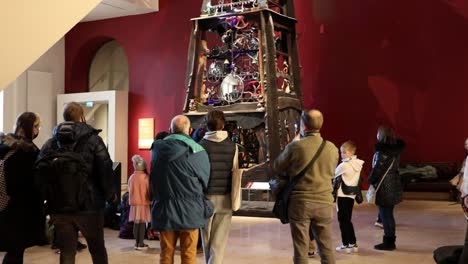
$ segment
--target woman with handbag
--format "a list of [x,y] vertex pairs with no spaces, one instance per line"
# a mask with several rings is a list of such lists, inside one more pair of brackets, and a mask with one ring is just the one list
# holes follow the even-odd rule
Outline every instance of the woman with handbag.
[[406,145],[401,139],[397,139],[392,128],[383,126],[379,126],[377,134],[377,138],[378,142],[375,144],[372,170],[368,178],[368,182],[372,186],[368,189],[375,189],[375,203],[379,209],[379,214],[384,227],[383,243],[373,246],[378,250],[393,250],[396,248],[395,244],[396,236],[395,230],[394,207],[402,201],[403,186],[401,180],[398,169],[400,161],[400,155]]

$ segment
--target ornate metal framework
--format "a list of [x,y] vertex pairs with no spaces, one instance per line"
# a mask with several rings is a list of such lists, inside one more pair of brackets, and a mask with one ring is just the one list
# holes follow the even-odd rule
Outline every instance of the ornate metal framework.
[[202,5],[202,16],[192,19],[193,27],[189,46],[186,85],[186,100],[184,111],[195,126],[203,123],[203,117],[211,108],[223,111],[229,120],[234,121],[237,125],[238,138],[246,137],[254,133],[258,142],[250,146],[258,146],[253,161],[258,162],[276,158],[284,147],[295,135],[302,107],[302,95],[296,38],[293,0],[286,0],[251,0],[237,1],[219,0],[215,3],[209,0],[205,0]]

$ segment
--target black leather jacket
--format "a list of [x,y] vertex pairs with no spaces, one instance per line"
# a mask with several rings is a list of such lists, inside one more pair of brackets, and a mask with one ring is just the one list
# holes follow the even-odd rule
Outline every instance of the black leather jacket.
[[390,206],[398,204],[402,201],[403,185],[399,173],[400,155],[406,144],[401,140],[399,138],[395,144],[377,143],[375,146],[375,150],[372,170],[368,178],[368,182],[376,188],[387,171],[389,170],[376,194],[376,204],[382,206]]

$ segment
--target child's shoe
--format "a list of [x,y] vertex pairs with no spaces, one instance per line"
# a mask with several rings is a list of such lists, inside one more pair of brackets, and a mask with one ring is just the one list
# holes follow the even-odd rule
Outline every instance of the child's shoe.
[[350,247],[351,253],[358,253],[358,245],[356,244],[349,244],[348,247],[349,249]]
[[374,223],[374,226],[378,227],[382,229],[384,228],[382,223],[377,221]]
[[134,249],[137,250],[145,250],[149,248],[149,247],[148,245],[143,243],[144,244],[135,245]]
[[336,251],[339,252],[351,253],[351,249],[352,250],[350,247],[343,245],[339,245],[341,246],[336,247]]

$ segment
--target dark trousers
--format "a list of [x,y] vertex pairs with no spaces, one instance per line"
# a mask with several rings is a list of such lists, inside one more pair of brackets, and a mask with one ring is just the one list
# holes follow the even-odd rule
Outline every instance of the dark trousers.
[[146,223],[134,223],[133,232],[136,242],[135,246],[143,246],[144,244],[144,240],[146,228]]
[[468,220],[467,222],[467,226],[465,238],[463,251],[461,255],[459,260],[459,264],[463,264],[468,263]]
[[23,264],[24,249],[18,249],[16,250],[11,250],[7,251],[3,259],[2,264]]
[[345,197],[337,197],[338,213],[338,219],[341,232],[342,241],[343,245],[356,244],[356,239],[353,225],[351,221],[353,208],[354,204],[354,199],[349,198]]
[[55,227],[57,238],[57,244],[61,252],[60,257],[60,264],[74,264],[76,252],[77,251],[78,231],[81,231],[87,242],[89,251],[91,255],[94,264],[108,264],[108,258],[104,242],[104,230],[103,232],[104,218],[102,212],[86,212],[72,215],[58,214],[54,214],[51,216],[51,220]]
[[395,235],[395,225],[396,227],[393,210],[394,212],[394,207],[393,205],[391,206],[378,206],[379,210],[379,214],[382,221],[382,223],[384,227],[384,235],[388,237],[394,237]]

